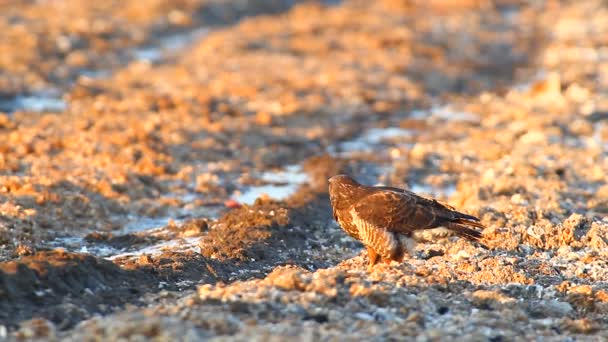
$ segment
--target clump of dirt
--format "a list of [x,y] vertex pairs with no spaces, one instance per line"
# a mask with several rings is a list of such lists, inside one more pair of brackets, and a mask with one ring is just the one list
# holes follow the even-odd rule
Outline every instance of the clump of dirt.
[[197,236],[207,232],[209,228],[209,224],[207,219],[203,218],[195,218],[188,220],[180,226],[179,232],[181,236],[187,237],[192,236]]
[[556,225],[547,220],[538,220],[536,224],[527,229],[523,236],[523,241],[528,244],[539,248],[548,249],[554,249],[563,246],[583,247],[582,239],[585,237],[585,232],[589,230],[589,225],[587,219],[583,216],[579,214],[572,214],[561,224]]
[[[264,247],[265,241],[272,237],[279,239],[289,237],[289,233],[280,231],[286,227],[289,222],[288,210],[275,203],[262,204],[259,200],[252,207],[246,206],[230,211],[213,224],[209,232],[201,240],[201,252],[204,256],[221,260],[232,259],[243,261],[254,259],[263,259],[271,256],[267,254],[268,249]],[[299,235],[292,238],[299,239]],[[276,234],[282,235],[278,238]]]
[[306,285],[311,282],[304,275],[308,273],[307,271],[300,268],[289,266],[283,267],[277,267],[265,278],[265,282],[269,283],[276,287],[280,288],[284,290],[296,290],[305,291],[306,289]]
[[584,239],[588,246],[589,246],[598,252],[606,251],[608,247],[608,224],[604,222],[593,222],[589,230]]

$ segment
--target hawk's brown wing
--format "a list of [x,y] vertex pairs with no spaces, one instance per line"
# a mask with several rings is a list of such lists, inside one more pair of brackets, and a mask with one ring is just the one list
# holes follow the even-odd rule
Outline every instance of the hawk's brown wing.
[[360,219],[364,220],[377,227],[381,227],[390,231],[406,234],[410,233],[416,230],[429,229],[444,226],[451,228],[450,225],[463,223],[477,226],[478,218],[458,212],[449,207],[434,200],[427,199],[410,192],[399,189],[386,187],[378,187],[369,195],[362,198],[354,204],[353,208]]

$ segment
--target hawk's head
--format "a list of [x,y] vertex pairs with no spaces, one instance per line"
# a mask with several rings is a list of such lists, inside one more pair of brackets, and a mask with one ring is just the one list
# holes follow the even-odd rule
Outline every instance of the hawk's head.
[[351,177],[348,175],[343,174],[339,174],[329,178],[330,187],[334,184],[347,184],[355,186],[361,185]]
[[341,174],[334,176],[329,179],[329,193],[332,206],[335,210],[349,207],[353,201],[358,199],[359,196],[357,196],[361,189],[361,185],[350,176]]

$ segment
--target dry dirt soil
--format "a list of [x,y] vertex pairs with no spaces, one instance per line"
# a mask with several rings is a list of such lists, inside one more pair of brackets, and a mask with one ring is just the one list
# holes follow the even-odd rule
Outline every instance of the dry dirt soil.
[[[608,339],[608,8],[605,1],[423,0],[345,1],[229,0],[73,1],[0,1],[0,340],[238,340],[242,341],[329,340],[598,341]],[[338,173],[349,173],[363,183],[399,186],[436,198],[479,217],[487,227],[483,239],[489,250],[453,237],[421,244],[403,263],[382,264],[367,273],[365,250],[334,223],[327,195],[327,178]]]

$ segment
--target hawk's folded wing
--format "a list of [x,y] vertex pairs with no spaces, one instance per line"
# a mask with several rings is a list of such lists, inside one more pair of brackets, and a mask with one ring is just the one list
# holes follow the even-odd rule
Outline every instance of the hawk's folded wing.
[[403,234],[407,234],[417,230],[435,228],[462,220],[467,220],[478,221],[475,217],[458,212],[447,206],[434,200],[427,199],[411,192],[402,190],[385,187],[386,188],[379,188],[373,193],[362,198],[354,204],[352,210],[354,210],[359,218],[368,222],[373,226],[380,227],[392,232],[398,232]]

